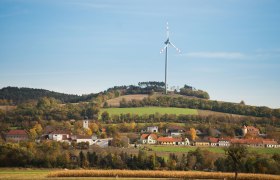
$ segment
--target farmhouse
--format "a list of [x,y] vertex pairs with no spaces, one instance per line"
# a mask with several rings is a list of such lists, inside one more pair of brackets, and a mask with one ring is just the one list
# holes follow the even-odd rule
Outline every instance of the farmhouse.
[[230,138],[219,138],[217,144],[218,146],[225,147],[230,146]]
[[217,138],[209,137],[209,145],[212,146],[217,146],[219,139]]
[[159,137],[157,140],[158,144],[163,145],[189,145],[189,141],[187,137],[184,141],[182,138],[166,137]]
[[252,126],[246,126],[244,125],[242,129],[243,135],[244,137],[247,133],[248,134],[255,136],[258,136],[260,133],[259,129]]
[[[88,136],[76,135],[75,137],[75,141],[78,143],[83,143],[81,142],[88,143],[90,144],[88,145],[93,145],[95,141],[94,141],[92,136]],[[74,139],[73,136],[72,138]]]
[[56,130],[52,132],[48,135],[50,140],[59,141],[64,142],[64,141],[68,142],[67,141],[69,142],[70,138],[70,135],[71,133],[67,131],[61,130]]
[[271,139],[264,139],[263,142],[263,146],[267,148],[280,148],[280,146],[275,140]]
[[28,140],[28,135],[26,131],[24,130],[10,130],[9,132],[5,134],[5,137],[6,141],[14,141],[12,142],[24,141]]
[[209,141],[205,140],[196,140],[198,141],[194,141],[193,144],[195,146],[209,146]]
[[157,135],[155,134],[142,134],[140,138],[140,143],[143,144],[156,144],[157,142]]

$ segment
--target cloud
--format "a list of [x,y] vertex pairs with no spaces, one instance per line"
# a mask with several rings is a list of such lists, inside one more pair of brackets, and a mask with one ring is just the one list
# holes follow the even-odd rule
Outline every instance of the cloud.
[[213,58],[218,59],[242,59],[246,57],[246,55],[242,53],[238,52],[189,52],[191,53],[186,53],[181,55],[184,56],[194,58],[198,58],[215,59]]

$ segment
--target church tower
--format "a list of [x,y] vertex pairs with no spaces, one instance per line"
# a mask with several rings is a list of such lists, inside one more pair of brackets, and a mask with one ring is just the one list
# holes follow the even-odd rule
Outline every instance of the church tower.
[[85,119],[83,121],[83,127],[84,129],[88,129],[89,127],[88,128],[89,122],[87,117],[85,117]]

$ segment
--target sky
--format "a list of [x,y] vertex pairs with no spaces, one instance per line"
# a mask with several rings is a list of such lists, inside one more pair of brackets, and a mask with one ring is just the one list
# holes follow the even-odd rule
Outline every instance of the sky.
[[0,88],[10,86],[40,88],[64,93],[79,94],[97,93],[113,86],[136,84],[143,81],[164,81],[164,54],[159,53],[164,46],[166,38],[166,22],[169,22],[170,41],[182,51],[179,55],[174,48],[169,48],[168,61],[168,76],[167,81],[168,87],[181,87],[185,84],[207,91],[211,99],[239,103],[242,99],[247,105],[267,106],[273,108],[280,108],[280,34],[280,0],[274,0],[132,0],[0,0]]

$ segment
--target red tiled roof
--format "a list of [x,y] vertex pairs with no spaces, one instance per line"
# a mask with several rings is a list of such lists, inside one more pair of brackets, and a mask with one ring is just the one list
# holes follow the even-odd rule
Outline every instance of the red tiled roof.
[[278,144],[275,140],[267,139],[268,140],[264,139],[263,142],[263,144],[267,144],[276,145]]
[[261,139],[246,139],[246,143],[249,144],[262,144],[263,140]]
[[11,130],[6,134],[9,135],[27,135],[27,132],[24,130]]
[[151,137],[156,140],[157,139],[157,135],[155,134],[150,134]]
[[231,141],[230,139],[231,143],[236,144],[246,144],[246,140],[244,139],[231,139]]
[[147,139],[149,135],[150,134],[142,134],[141,137],[141,139]]
[[160,137],[156,140],[159,142],[182,142],[182,139],[180,138],[166,137]]
[[92,137],[91,136],[77,135],[76,138],[79,139],[92,139]]
[[210,137],[209,140],[210,143],[217,143],[219,139],[218,138],[214,138]]
[[259,129],[253,126],[246,126],[248,127],[245,126],[246,129],[247,127],[248,132],[253,132],[251,131],[255,132],[259,132]]
[[146,139],[150,136],[154,139],[156,140],[157,139],[157,135],[155,134],[142,134],[141,137],[141,139]]
[[230,141],[232,139],[230,138],[226,138],[228,137],[224,138],[219,138],[218,141]]

